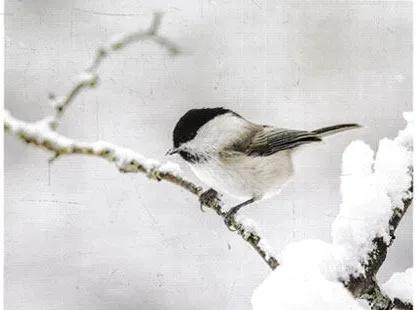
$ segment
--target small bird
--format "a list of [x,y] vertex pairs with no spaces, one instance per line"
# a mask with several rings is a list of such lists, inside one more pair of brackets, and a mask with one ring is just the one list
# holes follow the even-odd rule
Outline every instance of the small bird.
[[195,175],[211,189],[201,195],[212,195],[218,191],[239,199],[243,201],[230,209],[225,216],[225,221],[230,223],[231,218],[243,207],[261,199],[269,198],[279,193],[284,184],[290,179],[294,172],[292,158],[293,151],[303,145],[322,141],[323,137],[343,131],[361,127],[354,123],[341,124],[322,128],[311,131],[286,129],[272,126],[256,124],[247,120],[238,114],[222,107],[214,108],[191,109],[182,116],[177,123],[173,132],[173,148],[167,152],[167,155],[179,154],[190,166]]

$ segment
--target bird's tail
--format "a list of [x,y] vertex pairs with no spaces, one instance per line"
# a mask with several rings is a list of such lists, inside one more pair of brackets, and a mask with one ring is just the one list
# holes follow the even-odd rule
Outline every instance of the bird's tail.
[[324,137],[326,136],[335,134],[340,132],[357,128],[358,128],[362,127],[358,124],[354,123],[350,123],[346,124],[342,124],[331,126],[325,127],[312,131],[312,133],[320,137]]

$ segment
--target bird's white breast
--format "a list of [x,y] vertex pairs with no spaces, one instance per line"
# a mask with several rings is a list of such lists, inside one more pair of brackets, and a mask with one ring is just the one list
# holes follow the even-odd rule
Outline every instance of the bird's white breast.
[[267,156],[249,156],[241,152],[230,150],[230,146],[249,134],[254,129],[254,125],[244,119],[233,114],[228,113],[214,118],[199,129],[195,138],[184,145],[195,152],[204,156],[204,160],[189,164],[198,178],[212,188],[222,193],[226,193],[240,199],[248,199],[252,198],[259,199],[276,194],[289,178],[292,174],[291,152],[287,150]]
[[260,199],[272,196],[278,193],[282,187],[289,179],[293,173],[290,151],[284,151],[268,156],[263,156],[254,157],[243,155],[234,155],[224,160],[219,160],[211,159],[205,162],[197,164],[192,164],[191,167],[196,176],[209,186],[220,192],[225,193],[240,199],[248,199],[253,198]]

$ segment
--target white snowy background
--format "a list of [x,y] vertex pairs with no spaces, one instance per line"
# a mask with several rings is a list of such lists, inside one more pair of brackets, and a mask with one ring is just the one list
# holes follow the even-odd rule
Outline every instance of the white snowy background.
[[[71,85],[71,79],[88,65],[96,47],[118,33],[147,26],[155,8],[166,12],[161,31],[184,48],[183,55],[171,59],[165,51],[150,43],[139,43],[106,60],[101,70],[102,80],[98,89],[85,92],[69,109],[59,130],[71,137],[87,140],[105,140],[130,147],[148,156],[163,160],[165,151],[171,146],[171,131],[177,120],[188,108],[223,105],[235,110],[253,121],[293,128],[308,129],[354,120],[367,128],[331,137],[323,145],[307,148],[297,156],[298,174],[280,196],[243,211],[245,215],[255,219],[276,251],[280,252],[287,243],[304,239],[331,240],[331,225],[337,215],[341,196],[339,192],[342,152],[352,139],[362,139],[374,148],[381,137],[393,137],[405,124],[401,113],[411,109],[411,2],[249,1],[82,1],[6,1],[6,106],[14,115],[27,120],[37,120],[51,111],[46,99],[49,92],[64,93]],[[92,158],[78,157],[62,158],[49,167],[44,152],[25,145],[11,137],[6,137],[5,153],[6,259],[6,308],[11,309],[181,309],[250,309],[251,294],[269,273],[268,268],[245,242],[225,229],[217,216],[201,213],[194,197],[169,184],[151,182],[140,175],[122,175],[106,162]],[[389,279],[394,271],[402,271],[412,265],[411,208],[398,229],[397,238],[380,273],[382,283]]]

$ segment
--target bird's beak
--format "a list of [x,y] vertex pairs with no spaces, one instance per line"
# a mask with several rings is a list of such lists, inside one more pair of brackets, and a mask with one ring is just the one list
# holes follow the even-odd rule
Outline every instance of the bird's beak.
[[165,155],[167,156],[169,155],[173,155],[179,152],[179,149],[177,148],[172,148],[168,150]]

